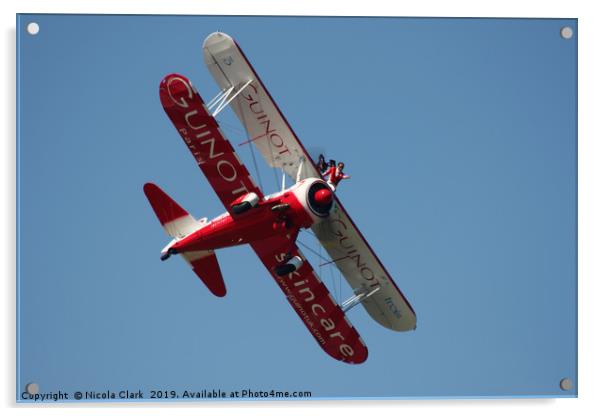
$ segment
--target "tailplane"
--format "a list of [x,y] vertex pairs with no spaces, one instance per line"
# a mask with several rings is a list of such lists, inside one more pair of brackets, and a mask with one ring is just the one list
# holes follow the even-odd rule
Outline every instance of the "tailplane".
[[225,296],[226,292],[225,283],[222,276],[221,270],[214,251],[202,251],[184,252],[182,255],[192,268],[195,273],[207,287],[215,296],[221,297]]
[[[144,192],[161,224],[167,233],[175,239],[163,249],[161,259],[166,261],[175,251],[171,247],[175,242],[200,229],[206,222],[205,218],[198,221],[192,216],[155,184],[149,183],[144,185]],[[226,295],[226,288],[217,259],[213,250],[204,250],[200,251],[188,251],[180,253],[200,279],[215,296],[222,297]]]

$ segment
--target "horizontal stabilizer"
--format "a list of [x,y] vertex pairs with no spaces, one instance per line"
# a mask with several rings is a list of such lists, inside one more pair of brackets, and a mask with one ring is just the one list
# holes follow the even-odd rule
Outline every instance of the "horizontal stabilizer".
[[213,251],[193,251],[180,253],[190,265],[195,273],[215,296],[222,297],[226,295],[226,289],[219,264]]
[[156,185],[152,183],[148,183],[144,185],[144,192],[161,224],[169,235],[175,238],[182,238],[199,228],[200,224],[184,209]]

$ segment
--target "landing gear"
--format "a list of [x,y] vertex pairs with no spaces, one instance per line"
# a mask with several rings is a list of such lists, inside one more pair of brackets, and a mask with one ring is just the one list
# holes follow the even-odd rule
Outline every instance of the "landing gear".
[[274,268],[274,273],[278,276],[283,276],[291,273],[299,269],[302,265],[303,261],[300,256],[295,256],[290,258],[285,262],[279,265]]

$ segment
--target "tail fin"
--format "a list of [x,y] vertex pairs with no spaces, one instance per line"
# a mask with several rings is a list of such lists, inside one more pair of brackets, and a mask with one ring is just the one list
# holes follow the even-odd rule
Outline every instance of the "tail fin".
[[144,185],[144,192],[161,224],[169,235],[175,238],[182,238],[199,228],[199,223],[185,210],[156,185],[152,183],[148,183]]
[[[176,239],[180,239],[200,228],[203,223],[196,220],[176,202],[156,185],[151,183],[144,184],[144,192],[161,224],[169,235]],[[222,297],[226,295],[226,287],[221,272],[219,264],[213,250],[205,251],[190,251],[180,253],[192,268],[195,273],[200,279],[215,296]],[[169,244],[164,250],[170,246]]]

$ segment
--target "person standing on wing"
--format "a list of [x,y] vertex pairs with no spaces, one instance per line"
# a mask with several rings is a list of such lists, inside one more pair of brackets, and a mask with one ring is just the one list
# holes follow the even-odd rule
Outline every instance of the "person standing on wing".
[[334,192],[338,184],[342,179],[350,179],[351,177],[350,175],[346,175],[343,171],[344,166],[345,166],[343,162],[339,162],[335,168],[335,162],[331,159],[329,168],[323,175],[324,178],[327,178],[327,182]]
[[318,159],[317,166],[318,169],[321,175],[325,175],[323,174],[328,170],[328,166],[326,163],[325,158],[323,154],[320,154]]
[[336,164],[335,160],[331,159],[330,160],[328,165],[325,169],[325,170],[320,172],[323,178],[328,181],[331,175],[331,171],[332,172],[336,171]]

